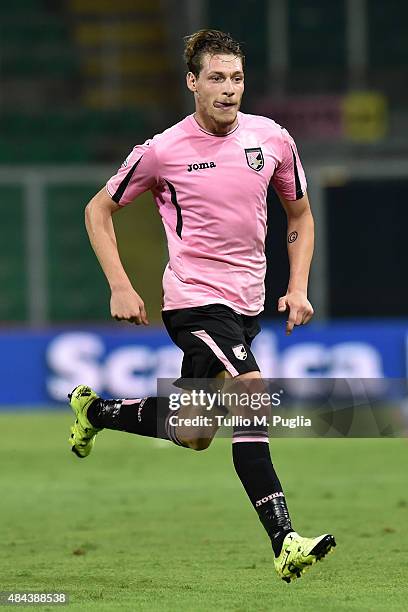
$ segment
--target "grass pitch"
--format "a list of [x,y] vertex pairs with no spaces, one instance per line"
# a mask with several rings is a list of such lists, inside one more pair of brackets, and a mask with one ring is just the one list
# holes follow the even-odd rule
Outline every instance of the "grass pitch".
[[[229,440],[216,440],[210,449],[200,453],[118,432],[101,432],[92,455],[83,461],[71,454],[67,439],[72,416],[67,413],[0,413],[1,526],[0,591],[68,592],[70,598],[69,611],[184,611],[193,612],[294,610],[357,611],[407,610],[408,544],[408,509],[407,442],[403,440],[274,440],[271,445],[274,462],[284,485],[295,528],[305,536],[331,531],[339,543],[333,554],[311,568],[301,579],[289,585],[278,579],[273,568],[271,548],[263,530],[233,470]],[[35,606],[42,610],[55,610],[55,606]]]

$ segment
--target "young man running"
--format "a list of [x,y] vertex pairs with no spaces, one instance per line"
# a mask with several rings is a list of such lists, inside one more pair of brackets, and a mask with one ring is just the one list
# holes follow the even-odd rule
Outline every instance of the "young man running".
[[[231,378],[239,384],[262,384],[261,373],[251,349],[251,342],[260,330],[258,316],[263,309],[266,261],[264,252],[267,211],[267,187],[272,183],[287,214],[290,276],[287,292],[278,302],[278,311],[289,312],[286,331],[289,335],[295,325],[306,324],[314,314],[307,296],[307,288],[314,236],[313,220],[306,191],[306,181],[294,142],[287,131],[268,118],[239,113],[244,87],[244,56],[238,43],[225,33],[213,30],[202,30],[186,38],[187,86],[195,99],[195,113],[143,144],[135,147],[117,173],[86,207],[86,225],[91,243],[111,288],[111,313],[114,319],[148,325],[143,299],[133,288],[120,261],[111,216],[148,189],[152,192],[167,235],[169,259],[163,278],[163,321],[171,338],[184,352],[180,384],[186,379]],[[335,544],[334,536],[326,534],[313,538],[300,537],[292,527],[282,487],[270,458],[267,431],[235,427],[232,446],[234,467],[272,543],[275,569],[287,583],[329,552]],[[151,397],[131,400],[103,400],[87,386],[81,385],[72,392],[70,399],[76,418],[69,441],[77,457],[86,457],[92,449],[97,433],[106,428],[168,439],[179,445],[200,450],[209,446],[212,436],[192,436],[173,421],[168,399]]]

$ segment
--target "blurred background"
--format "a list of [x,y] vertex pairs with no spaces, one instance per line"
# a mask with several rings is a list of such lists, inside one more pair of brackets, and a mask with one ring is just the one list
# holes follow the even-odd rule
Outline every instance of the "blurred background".
[[0,326],[1,371],[0,406],[60,403],[77,382],[85,382],[106,395],[126,397],[155,392],[157,377],[177,377],[181,354],[164,333],[160,320],[161,275],[167,260],[164,232],[149,193],[114,217],[123,263],[148,309],[151,327],[143,330],[110,321],[108,289],[85,234],[82,209],[136,145],[193,112],[193,101],[184,84],[183,36],[203,27],[223,29],[242,42],[247,55],[246,90],[242,111],[269,116],[288,129],[295,138],[308,176],[309,192],[317,224],[316,249],[309,292],[316,311],[315,322],[286,339],[282,318],[277,319],[276,301],[285,291],[288,275],[284,215],[273,191],[269,197],[267,295],[262,332],[254,348],[266,376],[310,376],[405,377],[407,372],[407,311],[408,301],[406,232],[408,224],[408,79],[407,3],[400,0],[237,0],[233,3],[223,0],[16,0],[0,10],[0,179],[1,193],[0,254]]

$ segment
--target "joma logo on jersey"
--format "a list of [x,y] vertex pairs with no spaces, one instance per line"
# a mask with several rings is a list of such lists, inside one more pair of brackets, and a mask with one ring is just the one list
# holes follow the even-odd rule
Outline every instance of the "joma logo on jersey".
[[189,164],[187,169],[189,173],[190,172],[194,170],[199,170],[211,168],[215,168],[216,166],[215,162],[211,161],[212,162],[205,162]]

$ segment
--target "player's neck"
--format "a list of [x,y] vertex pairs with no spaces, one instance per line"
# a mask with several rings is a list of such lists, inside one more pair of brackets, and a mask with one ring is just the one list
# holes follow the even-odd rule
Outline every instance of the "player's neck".
[[234,131],[238,124],[238,115],[234,122],[230,124],[226,124],[221,125],[215,122],[212,118],[202,114],[201,114],[197,109],[194,114],[194,118],[197,123],[201,129],[211,134],[218,135],[226,135]]

